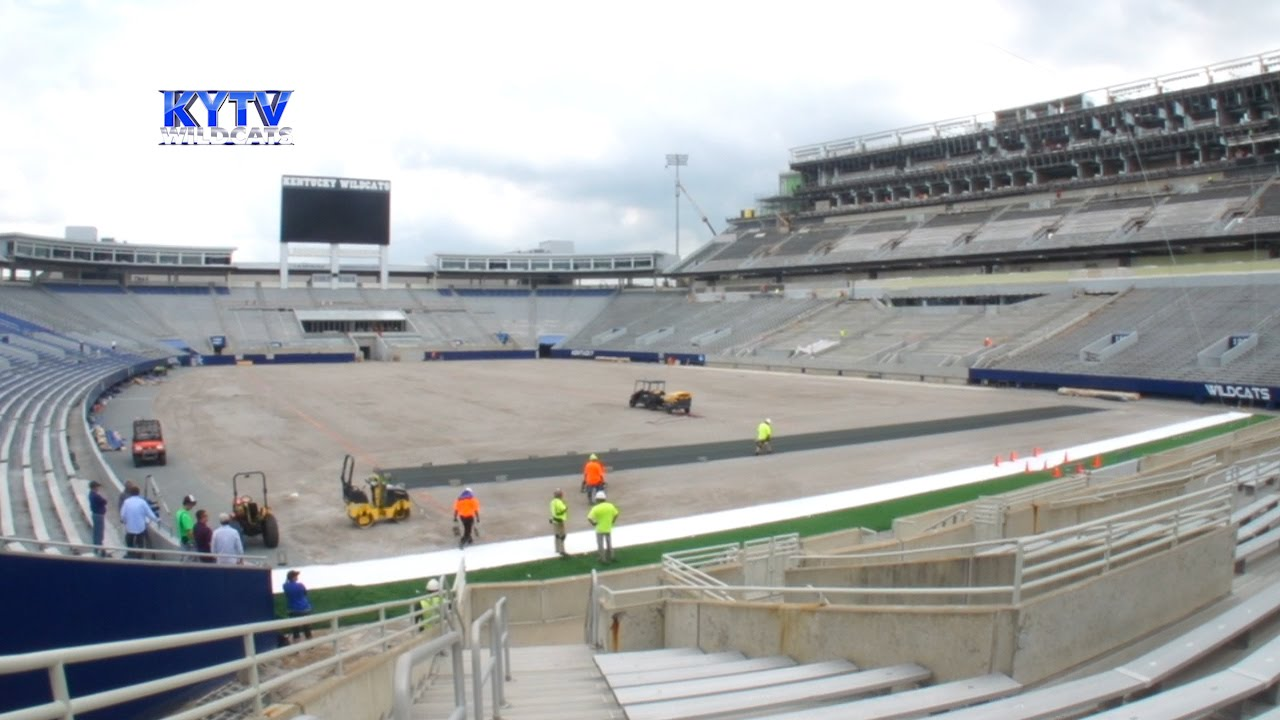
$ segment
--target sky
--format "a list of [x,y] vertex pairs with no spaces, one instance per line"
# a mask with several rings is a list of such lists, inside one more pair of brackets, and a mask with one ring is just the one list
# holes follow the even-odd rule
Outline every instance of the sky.
[[[893,3],[843,1],[630,3],[548,0],[540,2],[278,2],[241,6],[167,0],[0,1],[0,85],[9,101],[0,105],[0,231],[61,237],[67,225],[90,225],[121,242],[233,248],[239,263],[278,260],[280,177],[287,174],[379,179],[392,181],[391,262],[410,265],[432,264],[436,253],[523,252],[546,240],[572,240],[578,252],[675,251],[674,173],[664,165],[668,152],[689,155],[680,179],[717,231],[760,197],[775,193],[793,147],[994,111],[1279,49],[1280,4],[1271,0],[1091,0],[1075,4],[987,0]],[[293,128],[293,146],[160,146],[164,89],[293,90],[280,124]],[[679,243],[685,256],[713,237],[691,203],[681,198]]]

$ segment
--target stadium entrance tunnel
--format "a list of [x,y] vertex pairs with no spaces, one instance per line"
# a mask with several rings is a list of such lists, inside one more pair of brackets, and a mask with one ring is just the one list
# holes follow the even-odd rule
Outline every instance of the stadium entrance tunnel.
[[537,340],[538,344],[538,349],[537,358],[548,358],[552,357],[552,348],[556,345],[564,341],[567,337],[566,335],[539,335]]

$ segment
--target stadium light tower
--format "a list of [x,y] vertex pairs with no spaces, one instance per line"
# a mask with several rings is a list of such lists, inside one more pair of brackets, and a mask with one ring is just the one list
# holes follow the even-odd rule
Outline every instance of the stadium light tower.
[[674,190],[675,212],[675,255],[678,261],[680,257],[679,240],[680,227],[679,214],[681,188],[679,174],[681,166],[687,166],[688,162],[688,154],[666,154],[666,168],[675,167],[675,186]]

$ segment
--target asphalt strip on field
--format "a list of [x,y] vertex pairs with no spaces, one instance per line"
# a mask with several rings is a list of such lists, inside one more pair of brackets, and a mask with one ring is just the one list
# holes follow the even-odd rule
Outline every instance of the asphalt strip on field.
[[[621,525],[613,531],[615,545],[619,548],[758,525],[762,523],[845,509],[973,483],[1024,472],[1015,462],[997,466],[987,464],[882,484],[688,517]],[[463,566],[473,570],[554,558],[548,535],[538,537],[474,545],[465,550],[449,549],[330,565],[305,566],[308,588],[372,585],[455,573]],[[1246,418],[1246,413],[1228,412],[1065,448],[1046,449],[1042,457],[1057,462],[1118,450]],[[565,543],[571,554],[589,553],[596,547],[593,530],[570,532]],[[280,587],[289,568],[273,568],[271,587]]]
[[[601,448],[561,455],[443,465],[382,469],[391,481],[412,488],[454,485],[474,485],[482,483],[580,474],[586,453],[594,452],[605,455],[604,460],[610,468],[633,470],[737,458],[752,455],[754,451],[753,438],[743,440],[723,441],[677,446],[624,450]],[[1099,408],[1063,405],[888,425],[780,436],[772,442],[775,454],[857,445],[1043,421],[1099,412]]]

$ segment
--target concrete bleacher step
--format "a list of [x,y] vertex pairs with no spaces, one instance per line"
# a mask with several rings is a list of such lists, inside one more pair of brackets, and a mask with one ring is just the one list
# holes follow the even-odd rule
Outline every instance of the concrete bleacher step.
[[742,717],[774,710],[796,709],[911,685],[927,680],[931,675],[930,671],[916,664],[904,664],[785,684],[680,699],[625,705],[626,717],[630,720],[687,720]]
[[1280,637],[1263,646],[1238,663],[1219,672],[1093,716],[1095,718],[1115,720],[1176,720],[1206,717],[1219,710],[1237,705],[1247,699],[1274,688],[1280,677]]
[[614,689],[615,698],[625,707],[636,704],[710,695],[811,680],[856,672],[857,667],[847,661],[839,660],[806,664],[773,669],[738,673],[731,675],[707,678],[701,678]]
[[793,666],[796,661],[784,656],[772,656],[760,658],[745,659],[702,666],[674,668],[663,670],[618,673],[605,676],[611,687],[616,690],[633,686],[713,677]]
[[[504,693],[507,706],[501,709],[501,717],[508,720],[622,720],[624,714],[594,662],[592,650],[584,645],[514,647],[510,651],[512,680],[504,684]],[[448,718],[453,708],[453,689],[450,662],[436,660],[439,673],[414,706],[414,717]],[[471,700],[472,694],[471,664],[469,653],[464,657],[468,706],[466,717],[475,720],[476,716]],[[485,718],[494,717],[491,688],[487,684],[484,690]]]
[[901,718],[914,718],[922,715],[987,701],[1013,694],[1023,686],[1000,672],[986,675],[890,694],[853,702],[830,705],[774,715],[760,716],[756,720],[846,720],[851,717],[860,720],[893,720]]
[[605,676],[621,672],[633,672],[710,664],[717,662],[713,655],[709,655],[696,648],[668,648],[655,650],[637,651],[594,655],[594,663]]
[[1280,504],[1280,493],[1270,493],[1260,497],[1249,504],[1234,511],[1231,517],[1231,522],[1242,526],[1249,523],[1255,518]]

